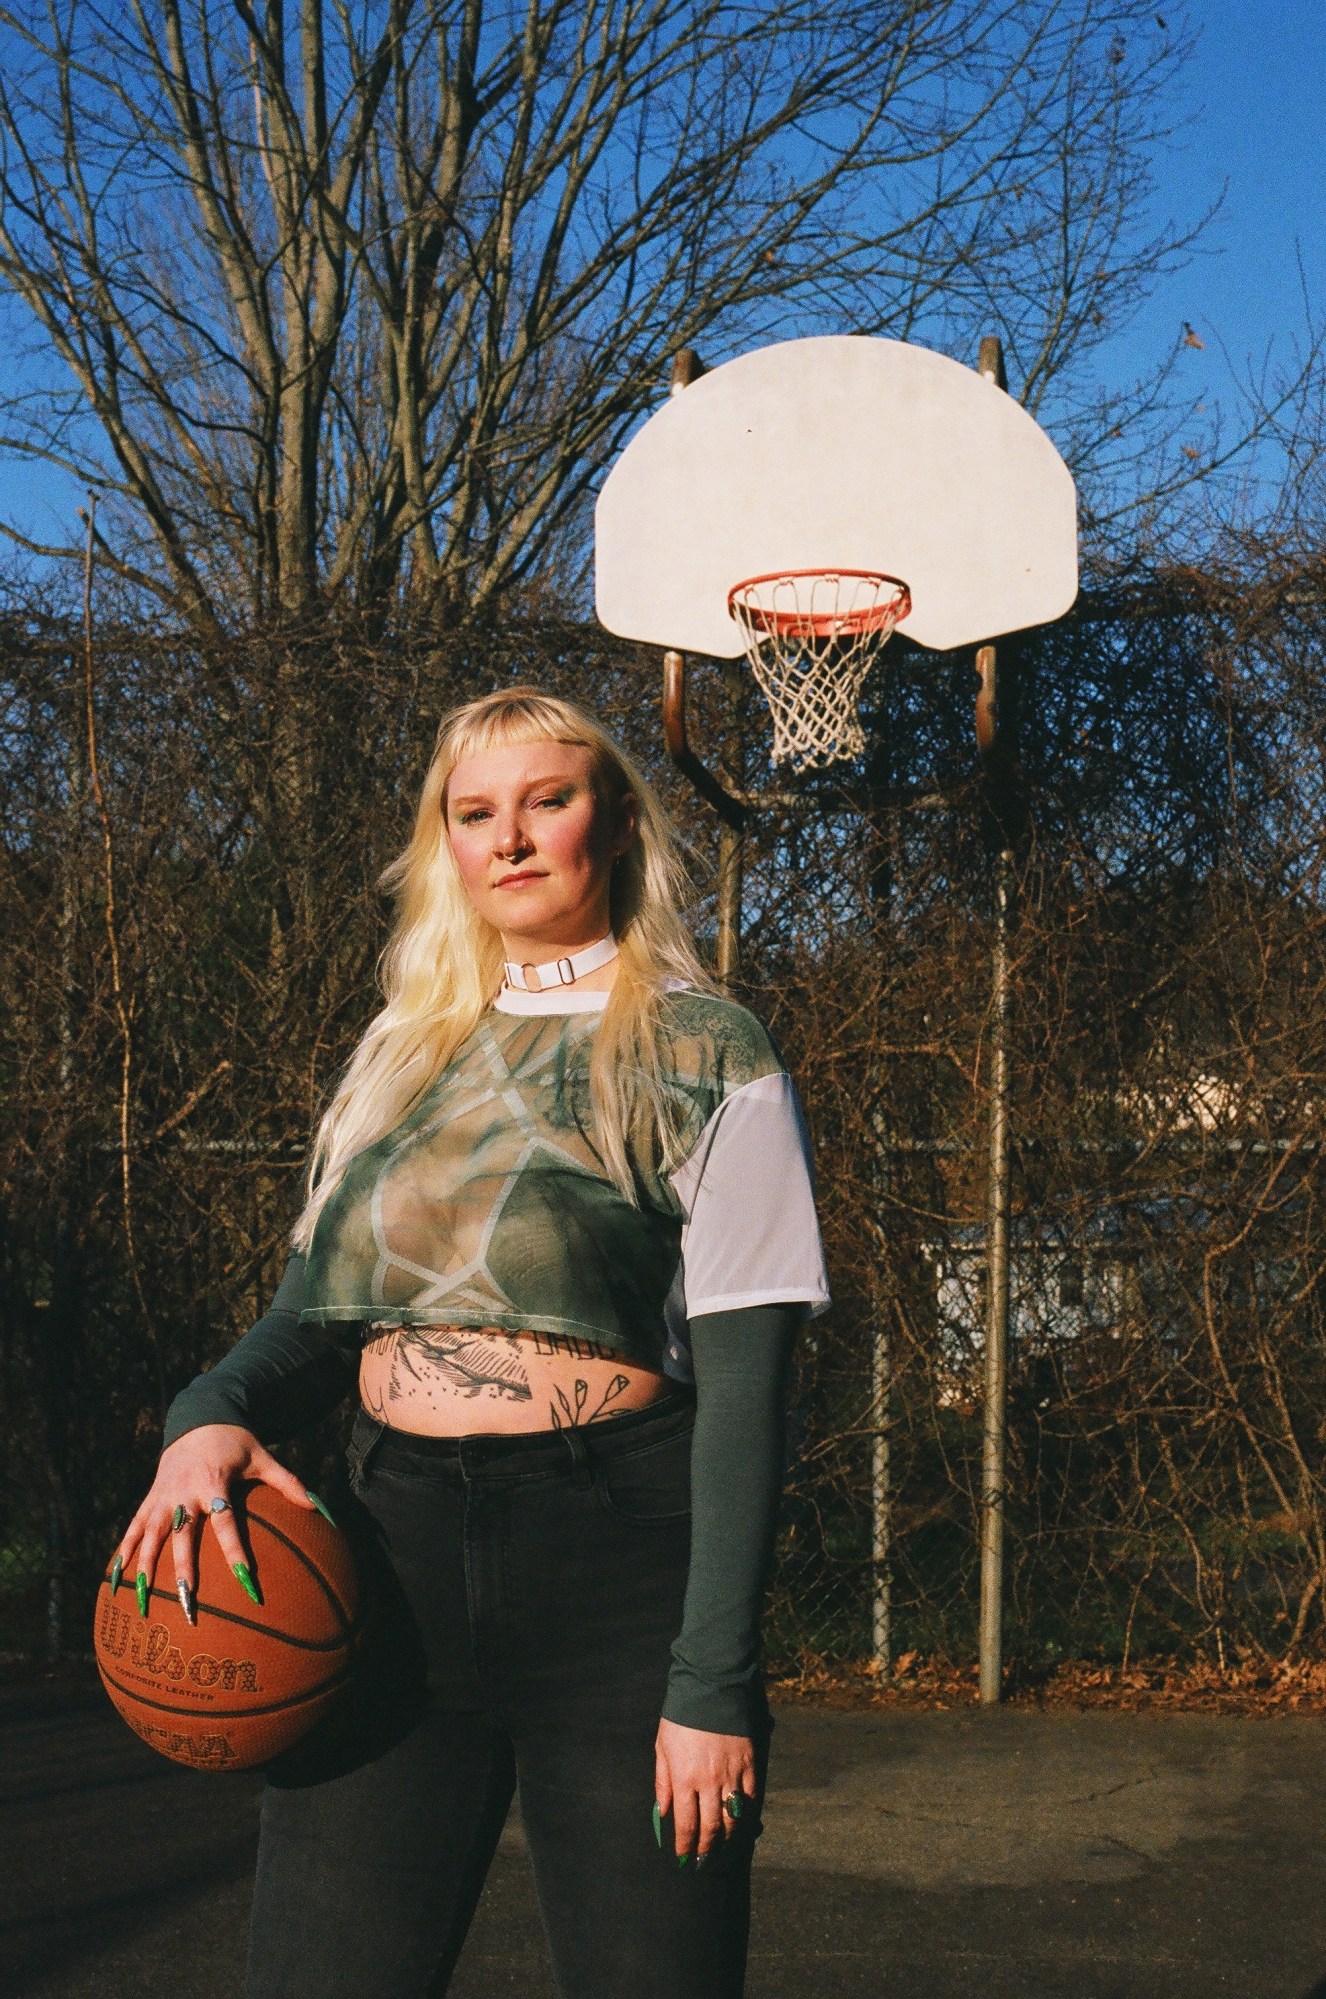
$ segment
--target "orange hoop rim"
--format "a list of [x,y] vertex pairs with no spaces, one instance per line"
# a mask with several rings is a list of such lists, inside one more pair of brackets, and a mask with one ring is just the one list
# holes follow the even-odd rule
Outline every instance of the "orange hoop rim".
[[[911,611],[910,587],[903,580],[886,573],[843,567],[776,571],[747,578],[731,588],[726,602],[729,614],[752,630],[774,637],[817,638],[855,637],[886,629],[885,636]],[[768,584],[826,581],[843,578],[893,586],[893,595],[884,602],[877,602],[846,612],[777,611],[748,601],[743,594]]]

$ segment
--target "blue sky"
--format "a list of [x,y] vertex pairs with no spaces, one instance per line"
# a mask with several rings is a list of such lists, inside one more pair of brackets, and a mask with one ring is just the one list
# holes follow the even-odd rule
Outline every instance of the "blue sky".
[[[1200,34],[1197,49],[1174,104],[1174,119],[1194,121],[1157,165],[1158,207],[1181,222],[1192,221],[1225,188],[1223,210],[1208,232],[1204,249],[1186,271],[1166,280],[1134,321],[1097,353],[1103,385],[1145,374],[1168,350],[1185,320],[1205,343],[1202,351],[1184,349],[1179,387],[1225,402],[1229,397],[1229,371],[1260,367],[1268,354],[1287,365],[1305,325],[1300,256],[1314,313],[1326,317],[1326,151],[1321,107],[1326,27],[1325,0],[1190,0],[1189,19]],[[73,510],[82,496],[57,476],[0,462],[0,513],[50,540],[79,533]]]
[[1165,203],[1178,219],[1193,218],[1228,184],[1222,212],[1208,233],[1205,250],[1185,272],[1165,282],[1131,327],[1102,352],[1102,368],[1142,372],[1187,320],[1207,346],[1188,363],[1195,386],[1202,369],[1217,390],[1225,367],[1218,349],[1222,341],[1236,369],[1274,348],[1288,358],[1290,340],[1304,328],[1303,294],[1295,251],[1301,250],[1312,306],[1319,316],[1326,307],[1326,139],[1323,135],[1323,98],[1326,94],[1326,5],[1316,0],[1195,0],[1189,16],[1201,35],[1176,112],[1199,115],[1195,126],[1181,134],[1175,152],[1159,165],[1158,178]]

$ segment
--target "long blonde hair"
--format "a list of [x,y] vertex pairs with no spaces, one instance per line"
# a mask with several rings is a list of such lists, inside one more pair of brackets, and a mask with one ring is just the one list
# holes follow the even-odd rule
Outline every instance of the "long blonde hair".
[[671,980],[716,993],[679,911],[687,885],[673,829],[644,776],[595,719],[574,702],[519,687],[484,696],[450,711],[440,726],[409,844],[380,880],[397,898],[397,917],[379,966],[385,1005],[368,1025],[318,1126],[309,1164],[308,1198],[291,1237],[295,1246],[307,1249],[319,1214],[354,1156],[400,1123],[477,1025],[502,984],[501,935],[474,910],[455,863],[446,826],[446,787],[461,758],[501,745],[547,740],[584,746],[590,751],[599,810],[610,809],[629,791],[635,799],[636,837],[612,867],[609,914],[619,945],[618,968],[594,1042],[590,1071],[590,1099],[596,1143],[608,1175],[628,1200],[638,1200],[628,1136],[643,1133],[659,1161],[670,1164],[674,1134],[658,1045],[658,1001]]

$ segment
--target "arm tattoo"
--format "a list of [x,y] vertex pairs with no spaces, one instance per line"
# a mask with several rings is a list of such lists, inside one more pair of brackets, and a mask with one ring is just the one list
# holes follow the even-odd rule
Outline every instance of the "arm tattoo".
[[556,1389],[556,1402],[549,1405],[553,1428],[559,1429],[573,1427],[592,1421],[607,1410],[609,1405],[629,1386],[629,1376],[619,1373],[613,1376],[597,1405],[585,1416],[583,1412],[588,1398],[588,1384],[582,1379],[576,1378],[574,1407],[560,1385]]

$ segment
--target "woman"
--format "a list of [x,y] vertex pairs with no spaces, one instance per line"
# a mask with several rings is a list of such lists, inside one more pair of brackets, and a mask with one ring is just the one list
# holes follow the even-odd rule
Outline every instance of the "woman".
[[378,1587],[371,1651],[346,1704],[267,1773],[249,1966],[251,1999],[403,1999],[446,1991],[516,1785],[558,1988],[569,1999],[737,1999],[744,1982],[751,1868],[772,1727],[760,1677],[758,1616],[773,1547],[788,1366],[798,1326],[828,1303],[803,1124],[792,1084],[764,1028],[713,988],[678,916],[680,873],[667,823],[643,779],[591,717],[571,703],[516,689],[472,702],[444,719],[409,846],[390,872],[400,911],[384,960],[385,1006],[369,1026],[320,1125],[289,1266],[267,1318],[172,1404],[157,1478],[118,1551],[126,1572],[150,1578],[168,1545],[186,1614],[192,1614],[199,1533],[209,1524],[244,1587],[254,1586],[227,1497],[237,1479],[263,1479],[300,1504],[316,1503],[265,1447],[320,1417],[357,1382],[361,1405],[351,1441],[352,1530]]

